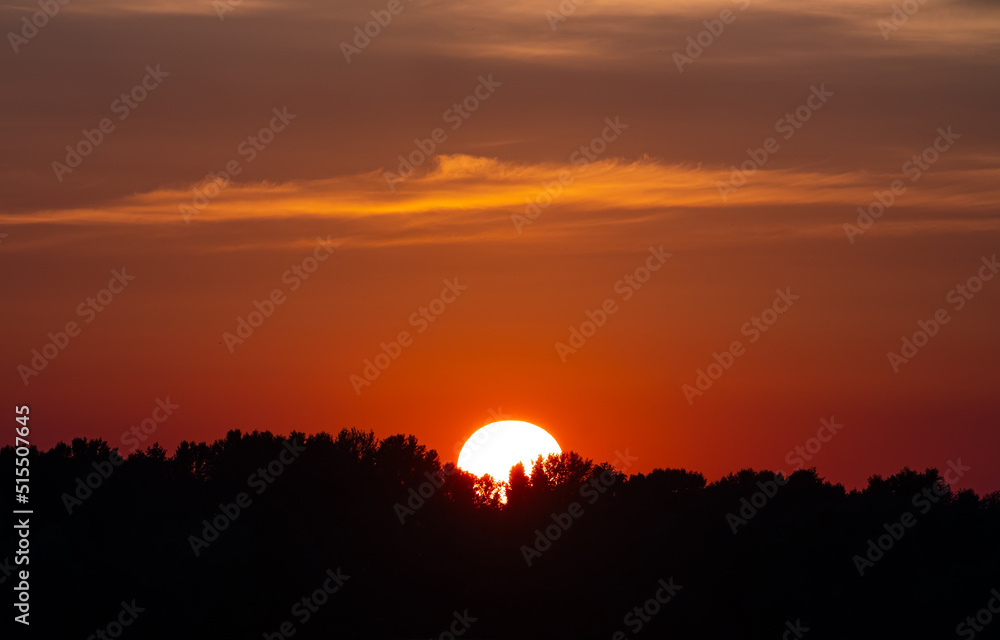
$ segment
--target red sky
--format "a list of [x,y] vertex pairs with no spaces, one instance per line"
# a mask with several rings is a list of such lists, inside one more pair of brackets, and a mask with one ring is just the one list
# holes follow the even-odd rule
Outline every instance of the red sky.
[[[971,467],[960,488],[997,490],[1000,281],[986,280],[975,294],[954,293],[1000,252],[998,86],[1000,12],[978,0],[926,3],[904,21],[884,2],[582,2],[553,27],[558,2],[402,1],[402,9],[347,61],[342,45],[389,3],[243,2],[219,17],[211,3],[179,1],[140,7],[114,0],[65,5],[29,38],[23,29],[38,5],[19,0],[0,9],[8,47],[0,53],[0,189],[4,405],[31,403],[35,442],[43,447],[83,434],[121,445],[121,433],[152,415],[158,398],[180,405],[147,441],[214,440],[231,428],[336,432],[345,427],[411,433],[452,461],[459,443],[498,412],[544,426],[566,448],[603,461],[626,449],[639,457],[635,471],[681,466],[716,477],[746,467],[790,470],[785,454],[815,436],[824,417],[845,425],[808,463],[830,480],[857,487],[870,475],[957,462]],[[413,341],[359,396],[350,379],[404,330]],[[617,310],[564,363],[556,347],[610,297]],[[735,341],[743,343],[729,368],[690,404],[683,388]],[[942,308],[949,319],[908,362],[892,364],[888,356]],[[223,337],[277,288],[283,303],[240,345]],[[20,370],[70,321],[81,329],[36,376]],[[117,268],[134,277],[100,313],[78,308],[106,286]],[[752,320],[771,307],[780,288],[798,297],[753,344]],[[455,279],[464,289],[422,333],[419,315]],[[638,290],[622,280],[647,263],[651,247],[671,254]],[[421,156],[415,141],[434,152],[407,179],[395,182],[401,155]],[[891,196],[894,202],[860,235],[857,209]],[[66,147],[87,148],[83,131],[98,145],[73,169]],[[744,186],[731,190],[732,166],[752,162]],[[526,199],[545,201],[546,185],[555,196],[550,205],[530,210]],[[306,279],[285,272],[297,265],[317,269]],[[228,166],[239,170],[229,183],[217,175]],[[337,247],[317,250],[317,237]]]

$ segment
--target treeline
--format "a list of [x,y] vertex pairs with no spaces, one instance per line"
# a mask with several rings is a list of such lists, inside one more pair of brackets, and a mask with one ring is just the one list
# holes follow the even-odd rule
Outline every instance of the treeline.
[[[811,469],[788,476],[746,469],[713,483],[685,469],[659,469],[647,474],[629,474],[634,456],[625,450],[610,462],[597,463],[571,452],[514,469],[505,481],[474,477],[443,462],[412,435],[379,439],[371,432],[345,430],[336,435],[231,431],[213,444],[184,442],[171,455],[157,444],[122,457],[103,440],[77,439],[31,455],[31,631],[39,637],[230,638],[632,638],[795,638],[970,637],[1000,633],[1000,621],[983,625],[993,591],[1000,585],[1000,495],[951,490],[938,470],[904,471],[887,478],[874,476],[862,492],[825,482]],[[16,532],[5,526],[0,581],[17,585]],[[14,468],[12,447],[0,450],[1,468]]]

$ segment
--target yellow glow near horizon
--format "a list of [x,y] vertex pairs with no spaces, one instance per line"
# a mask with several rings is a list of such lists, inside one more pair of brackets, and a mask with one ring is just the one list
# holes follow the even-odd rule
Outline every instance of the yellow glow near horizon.
[[562,451],[556,440],[542,428],[528,422],[512,420],[505,420],[492,423],[480,428],[467,440],[459,454],[458,467],[479,477],[487,473],[499,481],[508,481],[510,469],[520,461],[524,466],[526,473],[530,475],[532,462],[540,455],[546,457],[550,454],[558,454]]

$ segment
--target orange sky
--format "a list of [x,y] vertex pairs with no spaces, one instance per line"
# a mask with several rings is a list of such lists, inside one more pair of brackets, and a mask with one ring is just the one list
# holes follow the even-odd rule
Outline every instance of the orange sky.
[[[497,414],[538,423],[566,448],[603,461],[628,448],[639,470],[683,466],[714,477],[749,466],[789,470],[786,454],[815,436],[824,417],[845,425],[809,462],[826,478],[855,487],[872,474],[961,461],[972,468],[962,483],[981,491],[1000,489],[997,449],[1000,280],[964,296],[953,288],[991,270],[982,263],[1000,252],[1000,156],[997,151],[1000,11],[982,0],[928,3],[893,24],[891,4],[842,1],[807,6],[791,2],[584,2],[560,15],[559,2],[401,1],[390,21],[347,61],[342,46],[390,3],[242,2],[219,17],[210,2],[179,1],[139,7],[116,0],[67,4],[34,31],[24,26],[39,5],[19,0],[0,9],[7,40],[0,77],[0,235],[3,298],[2,397],[7,406],[30,402],[39,446],[85,434],[122,445],[121,433],[152,415],[159,398],[179,405],[147,441],[213,440],[230,428],[317,431],[356,428],[412,433],[453,461],[459,442]],[[887,356],[942,308],[949,319],[909,362],[893,367]],[[684,390],[735,341],[741,342],[730,368],[690,404]],[[409,342],[369,386],[350,381],[405,330]],[[605,303],[616,308],[574,354],[555,348]],[[240,344],[225,336],[277,289],[275,311]],[[771,307],[780,288],[800,298],[782,313],[754,341],[753,319]],[[31,369],[33,356],[73,321],[78,331],[42,370]],[[122,269],[133,277],[100,312],[87,305]],[[892,205],[860,234],[858,206],[878,210],[894,190]],[[659,249],[668,254],[639,288],[624,279],[637,277]],[[412,156],[418,166],[402,180],[399,156]],[[443,296],[446,280],[468,288]],[[85,151],[77,164],[66,145]]]

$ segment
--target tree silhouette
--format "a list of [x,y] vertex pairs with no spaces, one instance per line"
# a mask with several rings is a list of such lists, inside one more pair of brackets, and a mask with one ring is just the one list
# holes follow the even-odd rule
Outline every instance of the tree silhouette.
[[[629,476],[572,452],[535,459],[530,474],[518,463],[505,481],[461,472],[408,434],[379,439],[370,431],[280,435],[232,430],[214,443],[182,442],[171,455],[156,443],[120,459],[107,441],[82,438],[31,454],[32,544],[31,579],[38,637],[87,637],[113,620],[124,599],[146,608],[128,634],[144,638],[266,637],[291,620],[297,637],[440,637],[457,611],[476,618],[467,638],[631,637],[639,620],[643,637],[778,637],[798,620],[817,638],[944,637],[987,603],[1000,575],[1000,491],[981,497],[968,490],[952,492],[936,469],[903,470],[889,477],[872,476],[864,490],[847,491],[806,468],[787,477],[770,471],[743,469],[709,484],[701,474],[681,469],[659,469]],[[330,569],[351,577],[304,623],[291,612],[295,603],[314,593]],[[683,586],[655,616],[643,609],[665,583]],[[213,538],[196,557],[188,539],[207,535]],[[13,468],[14,449],[0,449],[0,464]],[[879,557],[860,576],[854,558]],[[242,493],[247,498],[236,517],[224,520]],[[12,527],[2,533],[6,549],[17,548]],[[523,549],[535,550],[528,565]],[[914,524],[901,525],[908,512]]]

